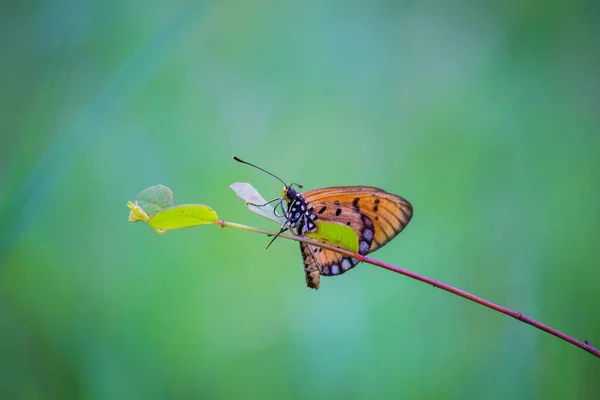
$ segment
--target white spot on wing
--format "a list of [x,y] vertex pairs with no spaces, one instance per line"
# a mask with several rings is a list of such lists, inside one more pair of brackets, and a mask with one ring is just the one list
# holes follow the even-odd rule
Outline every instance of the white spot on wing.
[[341,263],[341,266],[344,271],[346,271],[350,269],[352,265],[351,264],[350,260],[348,258],[344,258]]
[[339,272],[339,266],[336,264],[335,264],[331,266],[331,273],[335,275],[339,274],[340,270]]
[[359,253],[364,254],[367,252],[370,246],[366,241],[360,241],[359,246]]
[[366,228],[365,230],[364,228],[363,234],[364,238],[368,241],[372,241],[373,237],[373,231],[370,229]]

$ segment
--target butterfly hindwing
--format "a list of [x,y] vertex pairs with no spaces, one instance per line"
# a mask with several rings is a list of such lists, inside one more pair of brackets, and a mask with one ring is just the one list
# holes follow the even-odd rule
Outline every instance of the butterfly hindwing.
[[[301,249],[308,287],[318,288],[319,284],[319,275],[332,276],[342,274],[355,266],[359,263],[358,259],[341,255],[341,254],[317,247],[300,243]],[[335,201],[334,203],[320,202],[313,207],[313,212],[317,215],[317,219],[323,222],[333,222],[348,226],[354,230],[358,236],[358,243],[359,253],[364,255],[368,253],[374,238],[374,227],[371,219],[359,213],[356,213],[352,208],[342,205]]]
[[320,281],[319,276],[321,275],[330,276],[342,274],[350,269],[359,263],[358,259],[345,256],[338,253],[307,244],[300,243],[301,252],[305,269],[305,273],[307,286],[315,289],[319,288]]

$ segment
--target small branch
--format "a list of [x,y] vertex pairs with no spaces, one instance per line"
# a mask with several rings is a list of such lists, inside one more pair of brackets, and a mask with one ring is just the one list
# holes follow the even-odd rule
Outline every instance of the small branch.
[[[520,313],[498,305],[472,294],[439,281],[422,276],[413,272],[369,257],[363,256],[357,253],[325,243],[301,236],[286,234],[280,234],[279,236],[339,253],[347,256],[354,257],[362,261],[406,276],[431,285],[474,302],[491,309],[512,317],[518,320],[557,337],[582,349],[600,358],[600,351],[589,344],[587,340],[583,342],[577,340],[551,327],[541,323]],[[217,221],[217,225],[224,227],[230,227],[272,236],[277,234],[277,232],[248,226],[225,221]]]

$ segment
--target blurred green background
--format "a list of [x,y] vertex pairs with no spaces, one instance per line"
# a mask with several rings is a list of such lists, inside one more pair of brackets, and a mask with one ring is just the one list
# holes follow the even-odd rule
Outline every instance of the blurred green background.
[[600,346],[600,273],[598,197],[600,193],[600,14],[597,2],[581,2],[253,1],[99,2],[58,0],[4,4],[0,18],[2,94],[0,112],[0,399],[303,398],[598,399],[600,394],[600,359],[517,321],[416,281],[365,264],[337,278],[324,278],[318,292],[305,287],[298,243],[280,239],[266,252],[268,237],[209,226],[157,235],[144,224],[128,224],[126,202],[147,186],[161,183],[173,188],[176,203],[208,203],[226,220],[271,228],[276,226],[248,212],[227,186],[234,181],[251,181],[267,199],[280,194],[280,182],[231,160],[234,153],[306,188],[358,184],[378,186],[411,200],[416,215],[404,233],[373,256],[456,286],[523,313],[578,338]]

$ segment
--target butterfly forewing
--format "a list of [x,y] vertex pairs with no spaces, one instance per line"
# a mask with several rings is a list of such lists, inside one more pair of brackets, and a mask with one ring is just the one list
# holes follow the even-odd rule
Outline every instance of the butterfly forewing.
[[[347,186],[310,190],[301,194],[304,198],[314,209],[320,219],[328,221],[338,222],[342,218],[348,218],[353,221],[360,221],[362,216],[369,218],[373,224],[374,232],[374,238],[367,252],[372,252],[386,244],[405,228],[412,217],[413,212],[411,204],[403,198],[374,187],[358,186]],[[323,213],[319,214],[323,206],[327,207]]]
[[[320,221],[340,223],[349,226],[357,233],[359,241],[359,253],[364,255],[374,251],[383,246],[403,230],[412,217],[412,207],[409,202],[399,196],[394,195],[377,188],[361,186],[347,186],[310,190],[301,194],[312,209]],[[319,274],[328,276],[341,274],[358,264],[358,260],[313,246],[301,244],[301,250],[305,267],[307,285],[317,289],[319,285]]]

